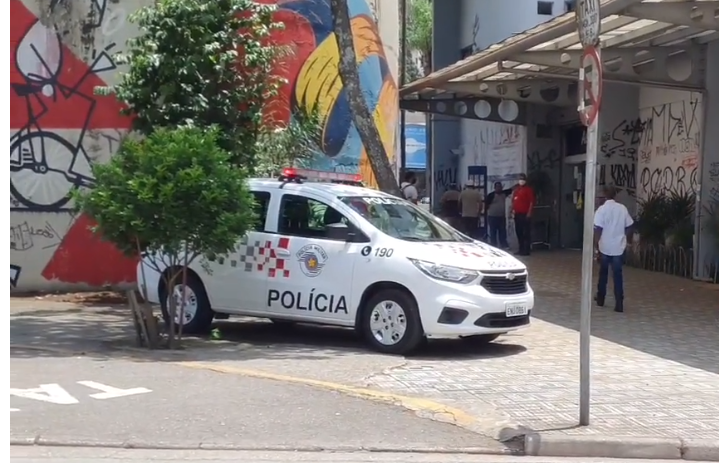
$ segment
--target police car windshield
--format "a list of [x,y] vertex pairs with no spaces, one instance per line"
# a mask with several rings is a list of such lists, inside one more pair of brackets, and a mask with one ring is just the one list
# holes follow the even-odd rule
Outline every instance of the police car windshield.
[[472,240],[418,207],[405,200],[397,198],[370,196],[365,197],[359,196],[352,196],[339,198],[352,208],[379,230],[392,237],[409,241],[439,241],[468,242]]

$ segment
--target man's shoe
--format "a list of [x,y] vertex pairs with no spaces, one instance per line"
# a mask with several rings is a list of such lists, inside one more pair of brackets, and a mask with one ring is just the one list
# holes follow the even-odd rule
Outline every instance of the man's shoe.
[[605,305],[605,297],[603,296],[598,295],[594,297],[596,298],[595,299],[597,306],[602,307]]
[[618,299],[615,304],[615,306],[614,311],[617,312],[621,313],[624,312],[623,301],[624,300]]

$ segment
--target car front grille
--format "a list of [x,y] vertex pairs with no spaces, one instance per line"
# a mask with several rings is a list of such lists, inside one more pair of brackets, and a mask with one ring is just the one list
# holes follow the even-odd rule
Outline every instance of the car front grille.
[[[505,295],[510,295],[523,294],[527,292],[527,274],[519,275],[510,272],[502,275],[483,275],[480,285],[486,289],[490,294]],[[508,278],[507,275],[514,275],[514,278]]]

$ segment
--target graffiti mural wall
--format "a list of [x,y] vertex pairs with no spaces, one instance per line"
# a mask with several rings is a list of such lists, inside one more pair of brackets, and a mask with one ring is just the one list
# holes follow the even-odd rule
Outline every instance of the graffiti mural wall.
[[[638,172],[638,187],[639,197],[644,199],[653,194],[666,194],[670,192],[685,193],[696,193],[698,185],[698,170],[701,150],[702,128],[702,99],[700,94],[688,92],[664,92],[664,101],[654,101],[648,98],[649,103],[655,103],[640,110],[641,124],[641,141],[639,145]],[[677,94],[675,98],[666,97]]]
[[97,0],[70,2],[56,0],[48,1],[11,0],[10,98],[11,102],[10,136],[11,286],[21,289],[50,289],[69,286],[97,286],[133,282],[135,263],[124,257],[111,246],[92,235],[88,217],[74,215],[68,195],[72,188],[92,186],[91,164],[108,160],[128,126],[128,121],[119,115],[120,106],[115,99],[94,96],[94,87],[111,83],[116,71],[112,56],[133,32],[126,22],[127,13],[139,5],[131,2],[114,3]]
[[[42,290],[120,286],[134,283],[136,263],[93,235],[89,218],[73,213],[69,193],[73,188],[92,188],[91,164],[109,161],[129,126],[128,120],[119,115],[121,105],[111,97],[94,96],[94,87],[113,83],[119,72],[112,58],[137,31],[127,21],[127,16],[150,0],[10,0],[11,28],[10,86],[11,112],[10,131],[11,287],[23,290]],[[339,53],[333,33],[328,0],[280,0],[276,19],[286,24],[275,38],[277,42],[291,46],[294,52],[278,68],[289,82],[270,109],[275,120],[287,122],[294,107],[318,108],[323,120],[322,149],[307,167],[363,174],[370,184],[374,182],[365,153],[351,118],[345,92],[338,74]],[[388,153],[393,158],[396,150],[398,109],[396,78],[397,74],[397,0],[377,0],[375,4],[362,0],[348,0],[363,91]]]
[[[285,122],[296,108],[315,109],[319,111],[323,127],[321,151],[304,167],[350,173],[361,173],[365,182],[372,186],[376,184],[357,130],[352,121],[346,92],[338,73],[340,52],[332,28],[332,18],[328,0],[261,0],[266,3],[276,3],[279,8],[276,19],[286,26],[275,34],[275,41],[290,46],[293,52],[279,67],[289,83],[274,106],[273,119]],[[397,83],[398,13],[396,0],[348,0],[362,90],[392,164],[395,164],[399,112]]]

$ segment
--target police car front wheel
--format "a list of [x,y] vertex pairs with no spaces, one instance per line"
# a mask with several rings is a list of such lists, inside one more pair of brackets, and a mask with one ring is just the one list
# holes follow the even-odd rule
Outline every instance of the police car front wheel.
[[416,349],[421,343],[424,337],[417,305],[412,296],[401,290],[390,289],[381,291],[373,297],[369,299],[363,309],[361,323],[362,333],[374,349],[384,353],[397,354],[406,354]]

